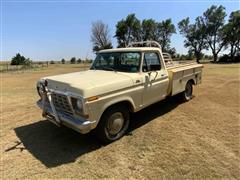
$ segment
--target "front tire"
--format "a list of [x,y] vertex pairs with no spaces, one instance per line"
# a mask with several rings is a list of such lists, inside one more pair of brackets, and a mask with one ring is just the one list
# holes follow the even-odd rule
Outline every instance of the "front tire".
[[121,138],[126,132],[128,128],[129,124],[129,112],[127,108],[125,106],[121,105],[115,105],[106,110],[102,116],[98,125],[96,129],[96,134],[98,139],[99,139],[104,143],[110,143]]
[[185,102],[190,101],[192,99],[193,95],[192,96],[193,90],[193,83],[190,81],[189,80],[186,84],[185,89],[185,91],[181,93],[181,99]]

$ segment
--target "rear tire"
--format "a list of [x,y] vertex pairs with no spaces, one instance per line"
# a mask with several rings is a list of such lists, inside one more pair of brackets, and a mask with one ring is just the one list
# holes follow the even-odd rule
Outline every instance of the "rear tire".
[[120,105],[115,105],[106,110],[102,116],[98,125],[96,129],[96,133],[97,137],[101,142],[106,143],[110,143],[121,138],[126,132],[129,126],[129,111],[126,106]]
[[185,86],[185,91],[180,94],[181,96],[182,101],[186,102],[191,100],[193,96],[192,94],[193,92],[193,83],[190,81],[188,81]]

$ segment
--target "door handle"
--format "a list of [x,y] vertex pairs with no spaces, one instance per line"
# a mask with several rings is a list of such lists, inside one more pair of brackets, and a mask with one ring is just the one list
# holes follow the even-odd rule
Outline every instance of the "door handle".
[[140,83],[140,80],[137,80],[134,82],[139,83]]

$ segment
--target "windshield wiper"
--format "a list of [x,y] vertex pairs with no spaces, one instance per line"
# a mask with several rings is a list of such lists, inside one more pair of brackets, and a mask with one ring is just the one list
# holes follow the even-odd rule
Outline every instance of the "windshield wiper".
[[109,70],[117,72],[116,71],[115,69],[110,67],[102,66],[101,68],[105,70]]

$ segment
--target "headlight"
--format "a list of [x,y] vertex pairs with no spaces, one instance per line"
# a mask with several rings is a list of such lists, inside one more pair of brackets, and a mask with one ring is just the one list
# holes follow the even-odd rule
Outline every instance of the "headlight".
[[79,99],[75,98],[71,98],[72,102],[73,108],[77,114],[81,115],[85,112],[83,112],[83,108],[84,104],[83,106],[83,101],[80,97]]
[[42,84],[41,83],[38,87],[37,85],[37,91],[40,97],[42,98],[42,97],[44,93],[44,88]]
[[83,105],[82,100],[78,99],[76,105],[77,105],[77,109],[78,111],[82,111],[83,109]]
[[44,96],[45,90],[45,86],[49,85],[48,84],[48,82],[46,80],[42,79],[38,81],[37,86],[37,91],[40,97],[42,98],[43,94]]

